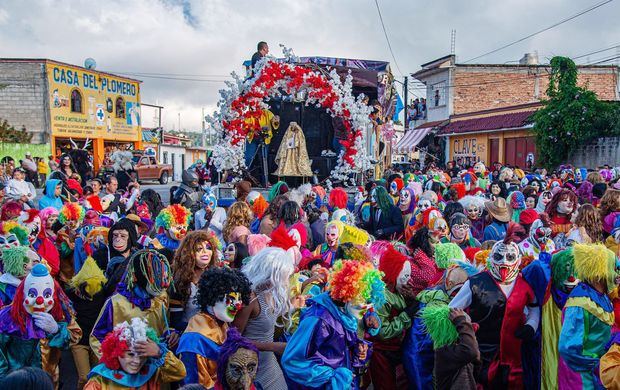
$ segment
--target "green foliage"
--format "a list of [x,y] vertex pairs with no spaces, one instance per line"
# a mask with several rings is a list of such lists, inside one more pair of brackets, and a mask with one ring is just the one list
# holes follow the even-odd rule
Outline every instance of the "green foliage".
[[551,61],[551,72],[549,85],[547,91],[548,100],[543,101],[544,106],[532,116],[538,153],[541,164],[548,168],[553,168],[566,161],[567,157],[578,147],[596,137],[604,135],[609,136],[614,125],[614,120],[618,115],[618,109],[609,103],[600,101],[594,92],[577,86],[577,67],[571,59],[564,57],[554,57]]
[[0,118],[0,142],[7,143],[13,143],[26,144],[31,142],[33,134],[28,132],[24,126],[19,130],[17,130],[12,126],[10,125],[6,119],[2,121]]

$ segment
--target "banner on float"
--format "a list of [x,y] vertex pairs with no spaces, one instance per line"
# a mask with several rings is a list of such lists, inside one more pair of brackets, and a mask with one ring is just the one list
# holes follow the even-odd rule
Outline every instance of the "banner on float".
[[49,89],[49,100],[51,123],[51,132],[53,136],[79,138],[102,138],[107,140],[130,141],[141,141],[140,85],[138,81],[105,73],[64,64],[48,61],[46,67]]

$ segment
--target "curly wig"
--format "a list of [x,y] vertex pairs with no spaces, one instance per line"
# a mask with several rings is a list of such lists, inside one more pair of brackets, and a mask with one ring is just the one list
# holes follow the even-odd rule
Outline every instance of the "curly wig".
[[424,307],[421,311],[420,316],[423,322],[424,329],[432,339],[434,348],[436,350],[444,346],[452,344],[457,341],[459,335],[457,329],[449,318],[450,308],[447,304],[439,303],[441,304],[430,304]]
[[390,245],[383,254],[380,260],[379,269],[383,274],[383,280],[391,287],[395,287],[398,276],[403,268],[405,263],[411,260],[407,256],[398,251],[391,245]]
[[229,387],[225,380],[228,361],[232,355],[234,355],[238,350],[243,349],[251,351],[255,353],[258,360],[258,350],[252,341],[242,336],[236,328],[230,327],[227,332],[226,339],[222,345],[220,346],[219,353],[217,360],[217,381],[216,388],[224,390],[229,390]]
[[593,205],[589,204],[584,204],[579,208],[576,219],[574,225],[578,227],[583,227],[590,238],[592,242],[601,242],[603,239],[603,224],[599,212]]
[[600,211],[601,219],[604,219],[605,217],[613,212],[620,211],[620,190],[612,189],[608,189],[600,200]]
[[29,244],[28,235],[28,231],[25,227],[21,225],[16,221],[11,220],[0,222],[0,234],[2,235],[15,234],[21,246],[28,246]]
[[348,196],[346,192],[343,188],[338,187],[331,190],[329,194],[329,206],[333,209],[347,209]]
[[249,206],[246,202],[239,202],[239,201],[232,204],[229,209],[227,213],[227,217],[222,231],[223,237],[226,242],[230,242],[231,234],[235,227],[239,226],[243,226],[249,229],[251,223],[253,219],[253,214]]
[[338,260],[332,267],[329,275],[327,289],[331,298],[336,301],[344,303],[363,303],[370,302],[375,307],[380,308],[385,302],[385,284],[382,280],[382,272],[377,270],[369,263],[352,260]]
[[22,211],[22,206],[18,202],[14,201],[8,201],[1,207],[0,212],[0,221],[7,221],[17,219],[20,215]]
[[[573,248],[568,248],[553,254],[550,264],[551,268],[552,283],[556,289],[564,291],[564,281],[572,281],[576,278],[576,274],[575,270]],[[572,280],[568,280],[571,278],[572,276]]]
[[11,275],[18,278],[23,278],[26,274],[25,265],[30,263],[31,259],[28,257],[27,253],[30,249],[26,246],[18,246],[5,249],[1,249],[2,256],[1,260],[2,264],[2,269],[3,273]]
[[438,268],[442,269],[446,269],[456,261],[460,260],[465,262],[466,258],[464,252],[457,244],[449,242],[451,243],[439,243],[435,245],[435,261]]
[[250,283],[246,276],[239,270],[235,270],[227,268],[208,268],[201,276],[198,286],[198,291],[196,299],[196,303],[200,306],[202,312],[207,312],[207,308],[213,306],[219,301],[225,298],[228,293],[235,292],[240,293],[242,301],[246,306],[249,302],[250,296]]
[[158,233],[161,233],[175,225],[179,225],[188,226],[190,222],[191,216],[190,210],[179,204],[173,204],[161,210],[157,216],[155,222],[156,229]]
[[388,248],[391,245],[389,241],[379,240],[372,242],[370,246],[370,251],[371,257],[374,263],[378,265],[383,254]]
[[211,263],[207,266],[210,268],[219,264],[219,252],[221,249],[221,244],[215,235],[211,231],[199,230],[190,232],[184,237],[174,255],[173,266],[173,280],[175,292],[179,294],[183,303],[186,304],[191,292],[191,285],[196,265],[196,258],[195,254],[198,250],[201,244],[208,242],[212,251]]
[[58,219],[61,224],[64,224],[69,221],[74,221],[80,223],[84,220],[85,214],[84,208],[80,204],[72,202],[69,202],[64,204],[60,210]]
[[130,323],[125,321],[115,326],[113,330],[106,335],[101,345],[101,356],[100,361],[108,368],[112,370],[121,370],[119,358],[123,356],[126,351],[130,350],[135,343],[149,339],[155,343],[159,343],[159,339],[154,329],[148,326],[145,320],[141,318],[132,318]]

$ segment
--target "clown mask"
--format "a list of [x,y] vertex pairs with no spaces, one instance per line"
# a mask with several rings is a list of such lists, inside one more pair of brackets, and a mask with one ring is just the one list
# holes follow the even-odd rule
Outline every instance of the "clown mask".
[[430,225],[431,240],[433,243],[437,243],[443,238],[447,236],[449,232],[449,229],[447,223],[444,218],[440,217],[436,217]]
[[363,319],[367,312],[372,310],[373,305],[370,303],[360,303],[348,302],[345,306],[345,310],[355,318],[359,320]]
[[340,234],[338,227],[334,225],[329,225],[326,229],[325,234],[325,238],[327,245],[331,248],[337,247],[338,245],[339,238]]
[[23,285],[24,291],[24,296],[23,305],[26,311],[30,314],[37,312],[48,312],[54,307],[54,282],[47,268],[42,264],[36,264],[26,278]]
[[195,248],[195,268],[202,269],[206,269],[211,263],[213,256],[213,249],[208,241],[204,241],[197,244]]
[[212,308],[213,314],[217,319],[223,322],[229,323],[233,321],[237,313],[243,306],[241,299],[241,295],[237,292],[231,292],[225,297],[221,300],[217,302]]
[[552,234],[551,228],[544,226],[542,220],[536,220],[532,225],[530,229],[530,234],[531,240],[543,250],[545,250],[545,247]]
[[411,277],[411,272],[412,270],[410,261],[405,261],[401,270],[396,280],[396,289],[399,293],[403,294],[403,287],[404,287],[408,284],[409,280]]
[[168,236],[172,239],[179,241],[180,241],[186,236],[187,232],[187,227],[183,225],[172,225],[167,231]]
[[12,233],[8,233],[8,234],[0,236],[0,250],[7,249],[20,246],[21,245],[16,235]]
[[485,164],[481,162],[477,162],[474,166],[473,168],[475,173],[477,177],[481,177],[485,175],[486,169]]
[[40,217],[39,216],[35,216],[30,222],[23,222],[23,226],[28,230],[28,239],[30,244],[32,245],[37,239],[40,232],[42,228],[42,222]]
[[224,259],[227,264],[232,264],[236,255],[236,249],[235,245],[231,242],[226,248],[223,254]]
[[519,271],[519,266],[521,262],[521,258],[518,246],[514,243],[505,244],[502,240],[494,245],[489,255],[489,260],[490,272],[497,281],[504,284],[509,284],[517,278]]
[[398,187],[397,183],[393,181],[393,182],[390,183],[390,194],[395,195],[399,194],[398,193]]
[[549,191],[545,191],[542,193],[542,197],[541,200],[544,206],[546,207],[546,206],[551,200],[553,196],[551,192]]
[[404,189],[400,191],[400,198],[399,207],[401,211],[406,211],[408,210],[412,200],[411,198],[411,194],[408,190]]
[[481,211],[478,205],[472,204],[470,205],[469,205],[466,211],[467,213],[468,218],[471,220],[477,220],[480,216],[481,213],[479,212]]
[[357,205],[363,203],[366,198],[364,191],[360,191],[356,192],[354,199],[355,204]]
[[537,192],[535,193],[539,193],[541,189],[540,186],[539,182],[537,181],[532,181],[531,185],[534,189]]
[[422,213],[431,207],[432,207],[432,204],[430,200],[426,199],[423,199],[418,202],[418,208],[421,213]]
[[370,200],[371,206],[376,207],[377,203],[376,195],[376,191],[374,188],[371,192],[371,195]]
[[257,353],[251,350],[243,348],[238,348],[228,359],[225,371],[225,380],[230,390],[249,390],[254,388],[254,383],[257,372],[258,362],[258,357]]
[[574,209],[574,205],[571,199],[567,197],[563,199],[558,203],[557,208],[558,213],[563,214],[570,214],[572,213]]
[[466,239],[469,232],[469,225],[465,223],[458,223],[453,225],[451,229],[450,229],[453,240],[452,241],[459,243],[464,241]]

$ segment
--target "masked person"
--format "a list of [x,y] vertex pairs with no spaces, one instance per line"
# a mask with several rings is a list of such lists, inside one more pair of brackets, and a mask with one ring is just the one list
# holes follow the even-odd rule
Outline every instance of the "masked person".
[[519,243],[519,246],[522,256],[529,256],[535,260],[538,259],[541,252],[546,252],[550,254],[555,252],[555,247],[554,243],[551,239],[552,232],[548,218],[546,214],[542,214],[531,225],[528,237],[526,239]]
[[193,170],[184,170],[182,173],[182,183],[172,195],[171,197],[170,204],[173,205],[177,204],[189,209],[193,213],[197,212],[200,208],[200,201],[203,193],[200,189],[198,175]]
[[48,346],[64,349],[68,348],[72,337],[67,327],[71,320],[70,315],[62,307],[71,308],[68,299],[58,284],[51,276],[47,267],[42,264],[36,264],[17,289],[13,303],[0,309],[0,364],[0,377],[4,377],[10,372],[25,367],[37,367],[42,368],[40,345],[43,339],[48,339]]
[[170,348],[175,348],[178,341],[178,334],[168,326],[168,314],[166,289],[170,286],[171,276],[170,267],[166,258],[157,251],[147,249],[137,251],[129,258],[122,282],[118,284],[116,291],[105,303],[94,326],[89,339],[92,350],[99,358],[101,354],[101,343],[108,333],[112,331],[116,325],[135,317],[143,318],[157,333],[158,337],[166,339]]
[[157,217],[155,222],[156,234],[155,239],[152,240],[150,246],[165,255],[169,262],[173,260],[175,252],[178,248],[182,239],[184,238],[188,231],[191,218],[191,211],[179,204],[173,204],[161,210]]
[[229,325],[243,305],[249,303],[250,293],[250,284],[247,278],[238,270],[233,270],[226,268],[211,268],[203,272],[199,281],[196,301],[200,307],[200,312],[191,318],[185,331],[181,337],[177,351],[187,370],[187,374],[183,381],[184,385],[197,383],[209,388],[213,387],[217,379],[217,361],[220,351],[220,347],[225,341]]
[[122,218],[110,228],[107,235],[108,241],[108,245],[102,247],[94,252],[92,256],[101,270],[103,270],[108,280],[106,288],[109,295],[113,293],[123,274],[127,266],[127,259],[137,250],[137,230],[135,224],[126,218]]
[[491,388],[523,388],[522,340],[530,340],[534,338],[540,321],[540,309],[533,290],[522,276],[519,269],[521,257],[518,245],[514,242],[516,233],[510,228],[504,240],[494,243],[488,258],[488,270],[470,277],[450,303],[450,307],[464,310],[468,307],[472,322],[478,323],[480,327],[476,335],[481,354],[482,366],[477,378],[478,383]]
[[85,211],[83,207],[77,203],[65,203],[59,213],[58,221],[62,226],[57,232],[56,244],[59,246],[60,263],[59,279],[64,282],[68,282],[74,275],[74,268],[73,253],[77,236],[77,231],[84,219],[85,215]]
[[163,384],[181,380],[185,375],[185,369],[182,363],[166,345],[160,341],[155,330],[149,326],[143,318],[132,318],[129,322],[125,321],[115,326],[113,330],[105,337],[102,343],[102,349],[101,363],[92,368],[89,379],[84,388],[88,390],[120,389],[124,388],[146,390],[160,388]]
[[[2,305],[7,305],[12,303],[18,289],[23,280],[29,273],[33,266],[41,261],[38,254],[26,246],[12,246],[1,250],[2,256],[1,261],[3,272],[0,276],[0,301]],[[3,227],[8,222],[3,222]]]
[[258,350],[250,340],[242,337],[235,328],[230,328],[227,333],[226,340],[221,346],[219,356],[217,360],[217,379],[214,390],[256,390],[257,388],[254,383],[259,366],[258,354]]
[[379,186],[373,189],[371,193],[371,207],[369,221],[364,225],[365,229],[377,239],[391,239],[400,236],[404,231],[402,214],[399,208],[395,206],[393,200],[384,188]]
[[346,389],[359,388],[359,380],[371,350],[371,344],[357,337],[358,323],[371,307],[381,307],[384,301],[385,284],[381,280],[381,274],[368,263],[352,260],[338,260],[332,268],[326,292],[315,296],[307,302],[308,307],[302,314],[298,328],[287,344],[282,360],[282,366],[286,375],[290,380],[289,389],[321,388]]
[[451,242],[457,244],[462,249],[473,247],[474,248],[480,247],[480,242],[471,235],[470,228],[470,221],[463,213],[456,213],[450,218],[449,227],[450,232],[448,236],[441,239],[440,242],[445,243]]
[[340,225],[335,222],[329,222],[325,228],[325,242],[317,247],[314,252],[314,256],[320,256],[323,260],[323,266],[327,268],[331,267],[331,266],[336,259],[336,254],[338,249],[340,237],[342,233],[341,228],[342,225]]

